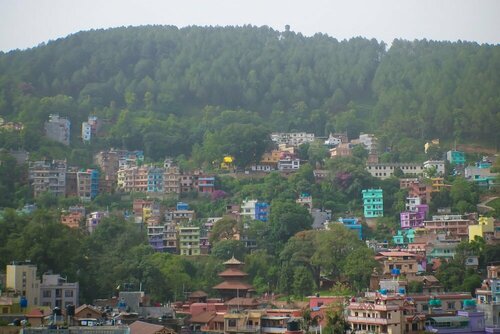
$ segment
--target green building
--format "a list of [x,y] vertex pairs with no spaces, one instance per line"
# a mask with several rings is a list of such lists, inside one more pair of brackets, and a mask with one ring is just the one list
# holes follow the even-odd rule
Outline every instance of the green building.
[[362,192],[363,199],[364,213],[365,218],[370,218],[383,217],[383,189],[363,189]]

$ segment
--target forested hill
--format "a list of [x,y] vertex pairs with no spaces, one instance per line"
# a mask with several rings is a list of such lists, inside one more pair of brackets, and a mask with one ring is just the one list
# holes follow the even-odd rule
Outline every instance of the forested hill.
[[[147,141],[165,143],[163,153],[189,154],[193,144],[201,144],[208,131],[214,131],[216,126],[205,119],[220,116],[223,110],[240,110],[239,114],[223,122],[262,125],[267,131],[284,130],[306,130],[322,136],[332,131],[347,131],[353,137],[361,131],[373,131],[389,146],[406,137],[421,140],[436,137],[464,142],[470,139],[489,141],[497,140],[500,129],[500,46],[479,45],[474,43],[460,43],[395,40],[388,51],[385,44],[362,38],[339,41],[323,34],[307,37],[289,30],[280,32],[267,27],[191,27],[179,29],[171,26],[146,26],[82,32],[27,50],[0,54],[0,115],[7,120],[24,122],[28,128],[39,131],[49,113],[58,112],[63,116],[69,116],[75,126],[91,113],[111,121],[106,144],[147,148]],[[30,138],[16,142],[33,149],[36,143]]]

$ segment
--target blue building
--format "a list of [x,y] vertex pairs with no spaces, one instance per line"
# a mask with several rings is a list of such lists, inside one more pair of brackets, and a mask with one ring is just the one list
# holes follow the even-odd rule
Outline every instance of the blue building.
[[263,222],[267,222],[268,220],[269,208],[269,204],[265,202],[256,202],[255,205],[255,219]]
[[465,153],[461,151],[451,150],[446,153],[447,160],[452,164],[459,165],[464,165],[465,163]]
[[370,218],[383,217],[383,189],[363,189],[362,192],[363,199],[364,213],[365,218]]
[[360,240],[364,239],[363,238],[362,226],[357,218],[340,218],[339,217],[338,222],[343,224],[346,228],[355,232]]
[[77,172],[77,194],[80,199],[84,201],[89,201],[93,199],[98,195],[99,191],[99,171],[95,169],[89,169],[85,170],[81,170]]
[[182,202],[178,202],[176,206],[176,210],[179,211],[185,211],[189,210],[189,204],[187,203]]
[[164,173],[164,169],[162,168],[155,167],[151,167],[148,169],[147,178],[147,192],[162,193],[163,191],[164,180],[163,177]]

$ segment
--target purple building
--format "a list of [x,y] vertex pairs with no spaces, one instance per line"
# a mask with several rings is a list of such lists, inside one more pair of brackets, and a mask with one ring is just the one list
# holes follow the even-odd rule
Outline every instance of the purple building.
[[425,226],[424,221],[426,218],[429,209],[428,205],[424,204],[419,204],[414,206],[413,206],[411,211],[405,211],[400,213],[400,220],[402,229],[406,229],[423,227]]
[[500,333],[500,328],[487,328],[485,325],[485,317],[484,312],[478,311],[476,309],[475,300],[464,300],[464,309],[457,312],[456,316],[443,316],[439,315],[433,316],[431,315],[427,317],[425,325],[426,332],[444,334],[477,334]]

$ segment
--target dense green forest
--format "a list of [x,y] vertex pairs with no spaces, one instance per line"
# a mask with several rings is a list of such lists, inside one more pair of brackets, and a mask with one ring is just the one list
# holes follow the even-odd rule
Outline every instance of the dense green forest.
[[[0,116],[7,120],[24,122],[25,130],[16,137],[0,135],[0,146],[8,148],[23,148],[46,155],[74,157],[75,163],[90,161],[79,142],[79,124],[91,113],[107,121],[106,133],[92,146],[92,150],[111,146],[145,150],[146,156],[155,161],[167,155],[174,156],[196,153],[195,160],[209,162],[220,150],[204,153],[221,129],[232,126],[229,142],[238,143],[245,141],[255,133],[240,131],[246,127],[257,127],[257,133],[276,131],[310,131],[321,137],[333,131],[348,133],[352,139],[361,131],[377,133],[382,145],[396,151],[412,151],[425,140],[434,137],[456,142],[480,141],[498,145],[500,138],[500,98],[498,91],[500,80],[500,47],[470,43],[395,40],[390,47],[373,39],[356,38],[340,41],[323,34],[307,37],[287,29],[282,32],[266,27],[203,27],[144,26],[82,32],[27,50],[0,53]],[[43,123],[51,112],[69,116],[73,124],[72,151],[40,139]]]

